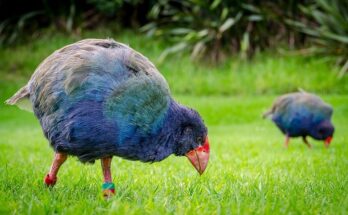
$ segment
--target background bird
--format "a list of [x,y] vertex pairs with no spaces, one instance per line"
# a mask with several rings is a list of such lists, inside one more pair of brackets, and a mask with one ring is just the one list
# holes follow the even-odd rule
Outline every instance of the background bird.
[[56,183],[58,170],[70,154],[77,157],[81,162],[93,162],[97,159],[101,159],[104,178],[103,190],[105,196],[112,195],[114,191],[114,185],[112,181],[110,167],[112,156],[117,156],[132,160],[139,160],[145,162],[153,162],[160,161],[172,154],[179,156],[186,155],[200,174],[205,171],[209,158],[209,145],[206,126],[197,112],[174,101],[170,94],[169,88],[164,78],[147,58],[125,45],[110,39],[106,40],[98,39],[87,39],[64,47],[56,51],[44,60],[38,67],[28,83],[6,102],[11,105],[15,104],[24,109],[33,110],[41,125],[45,136],[56,153],[51,168],[44,181],[48,186],[52,186]]
[[325,146],[328,147],[332,139],[334,131],[334,127],[331,122],[331,118],[333,111],[332,107],[317,96],[313,94],[305,92],[296,92],[283,95],[277,98],[272,107],[272,108],[263,115],[265,117],[269,116],[277,126],[286,136],[285,147],[287,147],[289,142],[289,137],[302,137],[305,144],[309,147],[312,147],[308,142],[306,137],[310,136],[317,140],[324,140]]

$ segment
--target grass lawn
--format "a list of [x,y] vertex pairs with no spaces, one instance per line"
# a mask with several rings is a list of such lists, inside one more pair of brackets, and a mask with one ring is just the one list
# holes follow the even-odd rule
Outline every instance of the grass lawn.
[[0,118],[1,122],[0,129],[0,213],[37,214],[49,213],[88,214],[123,214],[161,214],[166,213],[187,214],[237,214],[241,213],[292,214],[304,213],[309,214],[346,214],[348,210],[348,150],[347,145],[348,96],[328,96],[324,98],[335,106],[334,121],[337,129],[331,147],[325,150],[323,143],[311,140],[314,147],[310,150],[298,139],[292,140],[287,151],[283,146],[284,137],[271,122],[260,118],[260,114],[267,108],[273,99],[271,96],[223,97],[219,96],[205,97],[177,96],[178,100],[199,110],[208,125],[211,145],[211,160],[205,173],[200,178],[186,158],[172,156],[160,163],[148,164],[115,158],[112,163],[112,173],[116,186],[116,197],[106,202],[101,196],[102,173],[99,162],[93,165],[83,165],[72,157],[64,164],[59,174],[59,181],[51,191],[43,185],[43,178],[49,168],[53,153],[43,135],[38,123],[32,114],[10,107],[1,106]]
[[[171,156],[161,163],[147,164],[114,158],[112,164],[112,173],[116,187],[116,196],[106,202],[101,196],[102,174],[99,161],[93,165],[82,165],[73,156],[62,166],[57,185],[52,189],[47,189],[43,184],[43,178],[49,169],[53,157],[53,153],[42,133],[40,126],[33,114],[2,104],[5,100],[27,81],[38,64],[47,56],[56,49],[85,37],[111,37],[128,44],[143,53],[155,62],[165,45],[160,41],[155,41],[126,32],[120,35],[105,30],[85,33],[80,37],[67,37],[63,35],[45,35],[39,40],[16,47],[0,49],[0,214],[193,214],[348,214],[348,123],[348,76],[337,79],[338,69],[332,66],[334,62],[329,58],[305,58],[298,56],[258,55],[251,63],[233,58],[217,67],[192,63],[187,55],[172,57],[157,66],[168,81],[175,98],[181,102],[198,110],[203,117],[208,127],[211,146],[211,158],[206,172],[200,177],[185,157]],[[262,120],[261,115],[271,104],[274,98],[281,93],[295,90],[299,87],[320,94],[325,100],[334,106],[333,122],[337,128],[330,149],[324,148],[324,143],[309,139],[314,148],[309,149],[298,139],[291,140],[288,150],[283,147],[284,137],[278,129],[268,120]]]

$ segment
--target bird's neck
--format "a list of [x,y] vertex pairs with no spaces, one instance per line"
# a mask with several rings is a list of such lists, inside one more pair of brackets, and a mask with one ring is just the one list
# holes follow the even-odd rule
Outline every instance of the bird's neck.
[[174,153],[177,147],[177,138],[180,133],[180,129],[182,122],[182,111],[185,107],[179,104],[172,100],[170,103],[168,110],[163,121],[163,125],[159,130],[157,134],[153,135],[149,140],[150,142],[147,144],[151,144],[155,153],[153,157],[154,161],[160,161],[164,159],[170,155]]

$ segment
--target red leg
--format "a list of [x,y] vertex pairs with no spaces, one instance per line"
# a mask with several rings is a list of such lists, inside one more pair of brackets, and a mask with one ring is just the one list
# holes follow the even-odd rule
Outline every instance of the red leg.
[[289,143],[290,139],[290,137],[287,133],[284,145],[285,148],[288,148]]
[[115,192],[115,187],[112,181],[111,170],[111,165],[112,157],[108,157],[106,158],[102,158],[101,161],[102,169],[104,178],[104,182],[102,187],[103,191],[103,196],[107,198],[113,196]]
[[61,165],[65,162],[67,158],[67,154],[59,153],[55,153],[55,157],[53,161],[49,172],[46,176],[44,180],[45,184],[48,186],[54,186],[57,180],[57,174]]

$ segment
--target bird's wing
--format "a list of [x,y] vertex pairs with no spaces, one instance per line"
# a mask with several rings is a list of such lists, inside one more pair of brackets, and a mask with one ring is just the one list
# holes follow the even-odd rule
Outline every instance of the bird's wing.
[[333,109],[329,104],[325,103],[324,104],[321,108],[322,108],[322,112],[323,112],[325,117],[327,118],[331,118],[333,113]]
[[[169,105],[170,99],[170,95],[169,88],[166,81],[153,64],[144,56],[127,46],[116,42],[112,40],[93,40],[86,40],[76,43],[78,47],[79,51],[69,58],[72,60],[66,73],[66,77],[64,82],[65,90],[69,97],[74,98],[88,100],[96,100],[97,94],[103,102],[103,110],[105,115],[111,120],[117,123],[120,132],[122,130],[121,141],[129,135],[143,135],[155,132]],[[74,49],[74,46],[67,49]]]
[[[96,94],[103,96],[103,107],[104,115],[112,121],[116,122],[120,132],[120,142],[131,135],[136,135],[140,136],[155,132],[163,119],[170,102],[170,94],[169,87],[163,76],[159,73],[155,66],[145,56],[125,45],[111,40],[100,40],[90,39],[76,43],[80,50],[71,57],[70,72],[66,72],[66,78],[64,82],[66,93],[71,97],[87,99],[95,99]],[[65,51],[73,50],[75,47],[70,47]]]
[[126,81],[120,86],[114,90],[105,103],[105,115],[109,117],[109,119],[116,121],[120,131],[123,131],[119,136],[119,142],[123,142],[127,138],[134,135],[139,137],[142,136],[152,134],[157,132],[164,119],[166,113],[169,107],[170,99],[169,91],[166,83],[161,80],[161,77],[156,77],[156,75],[149,76],[144,74],[141,74],[135,78],[131,78]]
[[313,94],[307,93],[305,93],[300,99],[299,97],[298,103],[305,106],[319,119],[327,119],[331,118],[333,112],[333,108],[328,104],[324,102],[321,98]]

